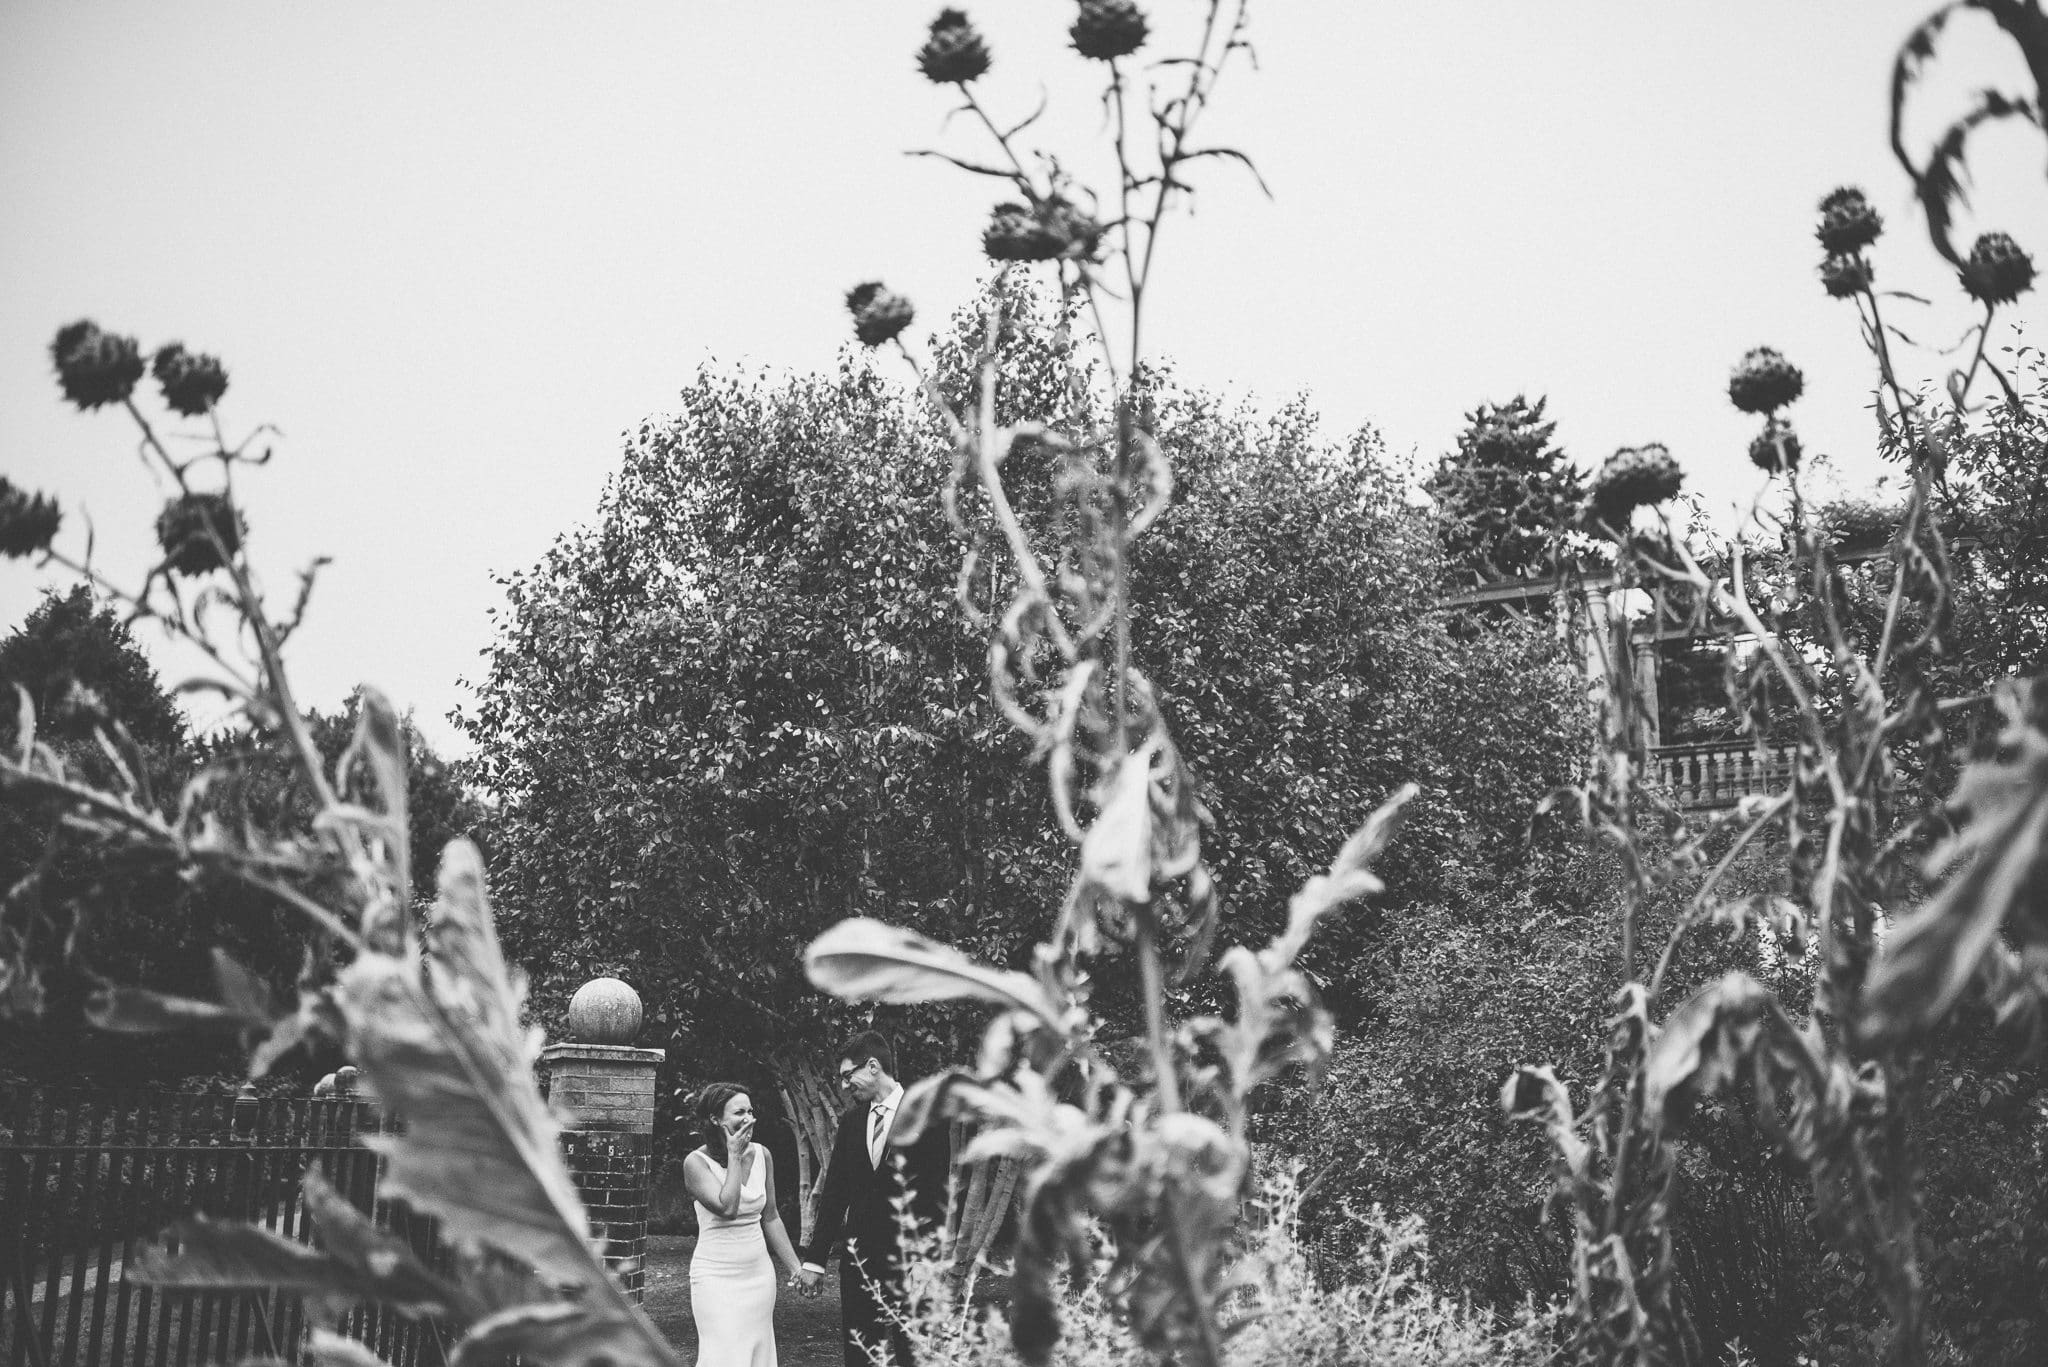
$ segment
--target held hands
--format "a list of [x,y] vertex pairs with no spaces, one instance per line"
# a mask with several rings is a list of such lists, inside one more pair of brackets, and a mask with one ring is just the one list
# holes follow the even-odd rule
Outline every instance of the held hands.
[[808,1299],[820,1294],[824,1273],[800,1267],[791,1273],[787,1285]]

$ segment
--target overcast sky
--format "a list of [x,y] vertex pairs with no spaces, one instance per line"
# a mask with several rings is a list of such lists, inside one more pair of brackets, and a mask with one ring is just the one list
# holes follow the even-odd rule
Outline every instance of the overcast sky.
[[[448,751],[462,748],[445,719],[490,637],[495,575],[527,566],[593,507],[627,430],[664,409],[699,364],[827,368],[848,336],[843,290],[877,276],[913,298],[933,325],[973,291],[991,185],[901,153],[917,145],[979,150],[911,61],[935,5],[894,0],[486,6],[0,3],[0,467],[91,516],[105,567],[134,581],[157,502],[123,419],[62,406],[46,350],[57,326],[85,315],[152,346],[175,338],[227,360],[231,428],[272,421],[285,432],[273,467],[245,481],[257,564],[280,592],[315,553],[334,557],[295,657],[302,696],[329,706],[361,679],[382,685]],[[1401,452],[1445,450],[1476,402],[1547,393],[1563,445],[1589,469],[1617,446],[1663,440],[1717,504],[1747,495],[1750,422],[1725,403],[1727,369],[1749,346],[1775,344],[1806,370],[1808,395],[1793,412],[1810,448],[1835,454],[1851,482],[1871,478],[1868,373],[1850,311],[1814,283],[1813,205],[1838,182],[1864,185],[1893,229],[1878,248],[1880,282],[1942,299],[1914,330],[1946,345],[1971,319],[1917,225],[1885,143],[1889,61],[1930,0],[1722,0],[1718,3],[1288,0],[1254,9],[1258,66],[1229,73],[1209,133],[1256,158],[1274,198],[1220,163],[1205,172],[1197,213],[1166,238],[1149,334],[1189,380],[1275,404],[1306,391],[1335,435],[1369,421]],[[1052,98],[1038,142],[1081,163],[1100,125],[1085,63],[1062,47],[1071,4],[1007,0],[968,7],[996,52],[983,97],[1009,112]],[[1984,137],[1965,242],[1984,226],[2011,230],[2048,266],[2044,147],[2014,131]],[[1918,127],[1929,130],[1982,85],[2026,89],[2020,61],[1975,15],[1958,22]],[[14,561],[0,566],[0,628],[19,622],[47,580]],[[1196,6],[1155,0],[1167,21]],[[2040,343],[2039,292],[2025,301]]]

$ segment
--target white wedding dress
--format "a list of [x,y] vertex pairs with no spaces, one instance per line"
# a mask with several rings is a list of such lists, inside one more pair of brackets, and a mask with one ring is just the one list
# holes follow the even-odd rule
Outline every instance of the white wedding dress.
[[[689,1269],[691,1304],[698,1335],[697,1367],[778,1367],[772,1320],[778,1282],[762,1229],[761,1218],[766,1205],[766,1174],[770,1156],[763,1146],[754,1144],[737,1214],[728,1220],[696,1202],[699,1236]],[[722,1184],[727,1169],[707,1158]]]

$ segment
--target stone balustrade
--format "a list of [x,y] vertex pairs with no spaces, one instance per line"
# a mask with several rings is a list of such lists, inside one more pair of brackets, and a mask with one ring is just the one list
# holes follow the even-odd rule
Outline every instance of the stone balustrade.
[[1652,781],[1667,791],[1682,807],[1711,808],[1732,806],[1746,796],[1775,794],[1784,791],[1792,780],[1797,747],[1790,744],[1768,745],[1761,750],[1752,742],[1725,742],[1659,747],[1650,750]]

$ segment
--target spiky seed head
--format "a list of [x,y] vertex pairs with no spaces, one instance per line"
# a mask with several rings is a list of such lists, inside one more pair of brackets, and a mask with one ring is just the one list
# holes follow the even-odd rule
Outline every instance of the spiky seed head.
[[1978,237],[1959,277],[1964,290],[1974,299],[1989,306],[2010,303],[2031,288],[2036,272],[2030,255],[2006,232],[1986,232]]
[[167,568],[191,578],[225,567],[222,549],[231,557],[239,550],[245,528],[225,492],[190,492],[169,500],[156,520],[157,537]]
[[1606,461],[1589,486],[1587,510],[1592,520],[1624,532],[1633,513],[1639,508],[1663,502],[1676,495],[1683,484],[1683,472],[1665,447],[1658,442],[1638,448],[1620,448]]
[[1742,412],[1767,414],[1796,400],[1803,391],[1803,374],[1777,351],[1768,347],[1758,347],[1747,353],[1732,374],[1728,387],[1729,400]]
[[227,386],[227,373],[217,357],[188,352],[181,343],[174,342],[159,348],[153,359],[152,370],[167,404],[173,411],[185,416],[201,416],[210,411],[223,395]]
[[1104,229],[1093,217],[1065,198],[1055,198],[1040,206],[1040,216],[1048,231],[1060,241],[1060,257],[1077,260],[1095,260]]
[[1829,193],[1819,204],[1820,219],[1815,234],[1828,255],[1853,254],[1875,242],[1883,230],[1882,219],[1859,188],[1841,187]]
[[0,475],[0,557],[18,559],[41,553],[49,548],[61,524],[61,510],[52,499],[20,488]]
[[931,23],[928,37],[918,54],[918,65],[923,74],[934,83],[963,85],[985,74],[990,69],[991,59],[986,43],[962,11],[946,7]]
[[1144,14],[1132,0],[1080,0],[1077,18],[1069,30],[1073,47],[1086,58],[1107,61],[1129,55],[1142,46],[1148,36],[1149,24]]
[[1063,198],[1055,197],[1030,206],[1014,203],[999,204],[993,209],[982,239],[984,251],[994,261],[1032,262],[1062,259],[1092,260],[1096,256],[1103,230],[1090,215]]
[[1063,245],[1060,239],[1030,206],[1014,203],[996,205],[982,235],[983,250],[992,260],[1030,262],[1050,260],[1059,256]]
[[853,317],[857,339],[865,346],[876,347],[895,338],[904,331],[914,318],[914,308],[907,299],[887,289],[879,282],[866,282],[849,291],[846,297],[847,306]]
[[1753,464],[1771,475],[1798,468],[1802,454],[1801,444],[1790,423],[1775,417],[1767,419],[1764,429],[1749,443],[1748,454]]
[[136,340],[107,333],[89,320],[81,320],[60,328],[50,348],[64,395],[82,411],[126,400],[143,374],[144,366]]
[[1828,295],[1837,299],[1853,297],[1869,287],[1873,278],[1873,270],[1868,259],[1859,254],[1833,254],[1825,258],[1819,268],[1819,275]]

